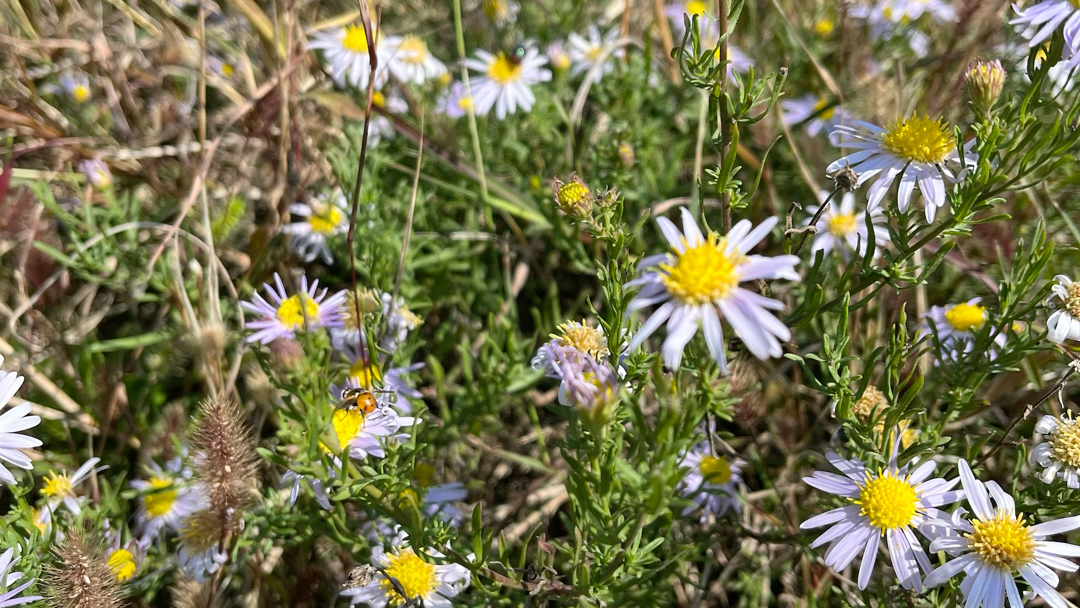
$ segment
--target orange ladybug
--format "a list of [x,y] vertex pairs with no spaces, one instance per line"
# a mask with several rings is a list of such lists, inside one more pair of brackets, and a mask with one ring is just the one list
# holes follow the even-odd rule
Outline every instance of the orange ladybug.
[[354,409],[358,409],[362,414],[367,415],[375,411],[378,407],[376,399],[372,392],[363,388],[347,388],[342,390],[341,395],[341,401],[337,407],[348,410]]

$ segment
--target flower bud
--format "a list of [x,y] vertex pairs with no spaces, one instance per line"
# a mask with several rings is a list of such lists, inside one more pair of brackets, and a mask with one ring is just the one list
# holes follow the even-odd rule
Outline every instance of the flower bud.
[[633,167],[635,163],[635,152],[633,147],[627,142],[622,142],[618,148],[618,157],[620,165],[624,168],[629,169]]
[[593,197],[586,184],[575,175],[570,181],[565,183],[556,178],[554,182],[554,198],[560,209],[568,215],[579,220],[583,220],[590,216],[593,204]]
[[282,337],[274,340],[270,345],[271,360],[277,369],[293,369],[302,361],[304,354],[303,347],[295,340],[291,338]]
[[969,66],[965,74],[965,84],[967,92],[972,104],[977,111],[984,114],[988,114],[1002,93],[1006,77],[1006,71],[998,60],[989,61],[975,60]]

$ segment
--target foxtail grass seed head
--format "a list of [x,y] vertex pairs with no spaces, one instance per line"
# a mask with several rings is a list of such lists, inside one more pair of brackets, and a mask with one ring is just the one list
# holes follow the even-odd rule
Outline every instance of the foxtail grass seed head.
[[48,590],[48,605],[52,608],[119,608],[122,599],[119,590],[119,582],[100,542],[89,537],[87,532],[76,528],[68,531],[65,538],[54,550],[54,562],[44,569],[42,580]]
[[591,216],[594,198],[587,185],[578,177],[574,174],[569,182],[563,182],[556,177],[554,181],[554,198],[560,210],[564,213],[578,220],[583,220]]
[[983,115],[989,114],[1002,93],[1007,75],[999,60],[986,61],[978,59],[970,64],[965,74],[965,85],[968,96],[974,108]]

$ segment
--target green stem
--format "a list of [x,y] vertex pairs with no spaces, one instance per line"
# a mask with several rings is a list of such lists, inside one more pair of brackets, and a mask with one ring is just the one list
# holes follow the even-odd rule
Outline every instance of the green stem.
[[469,128],[477,169],[477,176],[481,191],[481,198],[484,204],[484,212],[488,226],[493,226],[493,220],[488,195],[488,191],[477,124],[474,109],[471,102],[472,96],[467,65],[465,65],[466,55],[463,32],[461,6],[460,0],[453,0],[455,34],[458,53],[461,60],[461,77],[466,96],[470,101],[466,106]]

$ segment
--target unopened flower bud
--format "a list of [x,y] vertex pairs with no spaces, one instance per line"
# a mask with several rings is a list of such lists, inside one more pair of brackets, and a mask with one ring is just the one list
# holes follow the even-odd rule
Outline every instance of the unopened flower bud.
[[303,348],[295,339],[282,337],[274,340],[270,345],[271,358],[275,366],[279,369],[291,369],[296,367],[302,361],[304,354]]
[[972,104],[979,113],[988,114],[1000,96],[1004,87],[1006,76],[1006,71],[998,60],[989,61],[975,60],[969,66],[965,74],[965,85]]
[[635,163],[635,152],[633,147],[629,143],[623,142],[618,146],[618,157],[620,165],[624,168],[628,169],[633,167]]
[[556,178],[554,182],[554,198],[560,209],[569,216],[581,220],[585,219],[591,214],[593,203],[593,197],[586,184],[575,175],[570,181],[565,183]]

